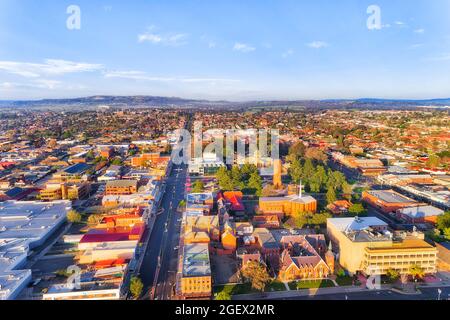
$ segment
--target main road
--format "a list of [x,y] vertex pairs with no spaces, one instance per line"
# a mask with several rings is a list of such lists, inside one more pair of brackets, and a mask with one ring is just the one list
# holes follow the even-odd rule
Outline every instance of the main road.
[[187,173],[187,169],[186,165],[174,165],[170,175],[166,180],[166,187],[161,204],[160,214],[157,218],[150,237],[140,271],[140,276],[144,284],[144,299],[170,300],[173,296],[177,269],[178,245],[180,236],[181,219],[181,215],[177,210],[180,201],[185,200],[185,188]]
[[360,292],[349,293],[331,294],[327,294],[314,296],[294,297],[290,300],[450,300],[450,287],[442,287],[440,288],[420,288],[420,294],[403,294],[393,291],[389,290],[379,291],[381,290]]

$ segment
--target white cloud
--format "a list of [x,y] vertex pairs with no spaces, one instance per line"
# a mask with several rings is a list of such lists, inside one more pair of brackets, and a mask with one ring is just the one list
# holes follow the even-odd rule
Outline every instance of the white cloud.
[[415,33],[420,34],[424,34],[425,33],[425,29],[421,28],[419,29],[414,30]]
[[187,41],[188,35],[183,33],[172,33],[160,34],[155,32],[156,27],[152,26],[149,27],[147,32],[138,35],[138,42],[140,43],[149,42],[153,44],[159,44],[169,46],[180,46],[184,45],[188,43]]
[[328,43],[321,41],[314,41],[312,42],[307,44],[308,47],[316,49],[324,48],[329,46]]
[[293,55],[295,52],[294,50],[290,49],[288,50],[281,55],[283,56],[281,57],[286,58]]
[[4,71],[8,73],[17,75],[28,78],[37,78],[48,75],[62,75],[72,73],[91,72],[100,70],[104,67],[99,64],[94,64],[75,62],[63,60],[48,59],[43,63],[31,63],[27,62],[5,61],[0,61],[0,70]]
[[208,44],[208,47],[211,48],[215,48],[217,46],[216,42],[212,41],[211,40]]
[[406,23],[402,21],[395,21],[394,24],[399,27],[402,28],[406,28],[408,27],[407,23]]
[[450,54],[441,54],[441,55],[429,58],[429,59],[426,60],[430,61],[436,61],[440,62],[445,61],[450,61]]
[[1,87],[5,89],[26,88],[30,88],[45,89],[52,90],[56,89],[60,87],[61,83],[60,81],[45,79],[39,79],[35,80],[32,80],[32,81],[28,83],[6,82],[1,83],[0,86]]
[[414,49],[422,47],[426,44],[423,43],[416,43],[418,44],[414,44],[410,46],[410,49]]
[[257,49],[247,44],[243,43],[236,42],[233,48],[234,51],[238,51],[246,53],[251,52],[256,50]]
[[107,78],[118,78],[134,80],[150,81],[159,82],[175,82],[190,83],[213,82],[238,82],[241,80],[222,78],[204,78],[182,77],[165,77],[151,76],[144,72],[140,71],[108,71],[103,74]]

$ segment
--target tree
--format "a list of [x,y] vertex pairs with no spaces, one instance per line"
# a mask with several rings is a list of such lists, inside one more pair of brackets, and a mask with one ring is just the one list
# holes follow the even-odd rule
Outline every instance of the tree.
[[450,211],[449,211],[447,212],[446,212],[442,215],[438,216],[436,225],[438,229],[442,232],[444,232],[445,229],[450,228]]
[[307,215],[296,214],[296,215],[291,216],[286,222],[283,226],[287,229],[291,229],[295,228],[297,229],[301,229],[306,225],[308,224],[309,220],[307,216]]
[[266,284],[271,281],[270,277],[264,265],[258,262],[254,261],[249,261],[242,272],[244,278],[251,282],[253,288],[260,291],[264,291]]
[[309,184],[315,172],[314,166],[311,159],[307,159],[305,162],[303,169],[303,173],[302,177],[304,181],[304,182]]
[[112,160],[111,163],[112,165],[116,165],[121,166],[123,163],[121,159],[120,158],[116,158]]
[[82,217],[80,213],[79,213],[75,210],[70,210],[67,214],[67,220],[71,223],[80,223],[82,219]]
[[308,148],[305,153],[305,157],[308,159],[316,160],[324,163],[326,162],[328,158],[326,154],[321,150],[318,148]]
[[205,188],[203,181],[201,180],[196,180],[193,184],[192,193],[202,193],[204,190],[204,186]]
[[299,141],[291,146],[289,149],[288,155],[287,157],[287,161],[292,163],[295,160],[297,160],[304,157],[306,149],[306,148],[303,142],[301,141]]
[[441,164],[441,160],[439,156],[435,155],[430,155],[427,162],[427,166],[433,169],[434,169],[440,166]]
[[262,180],[260,176],[257,172],[253,172],[250,176],[247,186],[248,189],[254,190],[255,195],[260,196],[261,196],[262,192]]
[[216,177],[218,181],[218,183],[221,189],[225,191],[234,191],[234,187],[233,182],[229,173],[227,169],[223,167],[219,169],[216,175]]
[[397,270],[393,269],[389,269],[386,274],[388,278],[389,278],[391,282],[395,282],[396,281],[400,278],[400,274]]
[[227,300],[231,300],[231,296],[228,292],[222,291],[220,292],[219,292],[215,298],[215,300],[223,300],[221,301]]
[[353,200],[352,199],[353,188],[349,183],[345,182],[344,182],[342,186],[343,197],[349,201]]
[[366,213],[366,209],[364,207],[361,203],[355,203],[350,206],[348,210],[351,215],[357,216],[362,215]]
[[138,299],[141,295],[143,290],[144,285],[139,277],[134,276],[131,278],[130,285],[130,292],[132,295],[134,299]]
[[234,188],[235,189],[241,190],[245,188],[245,185],[244,181],[243,176],[239,167],[240,166],[233,166],[231,170],[231,177]]
[[418,278],[422,278],[425,274],[423,268],[417,265],[414,265],[410,267],[409,272],[413,278],[414,280]]
[[332,218],[332,215],[326,212],[323,213],[311,214],[308,223],[315,226],[325,225],[327,223],[327,219]]
[[248,180],[250,177],[252,173],[258,173],[258,168],[253,164],[249,164],[247,163],[243,165],[241,169],[241,173],[242,175],[244,180]]
[[95,225],[101,222],[102,218],[102,215],[98,214],[93,214],[89,216],[88,220],[88,224],[93,225]]
[[295,159],[291,164],[290,168],[289,169],[289,174],[291,177],[291,178],[295,184],[299,184],[301,179],[303,175],[303,170],[301,162],[299,159]]
[[337,199],[335,190],[333,189],[335,188],[328,188],[328,190],[326,194],[327,203],[330,204],[334,203]]
[[313,192],[320,192],[322,188],[325,184],[327,180],[327,175],[324,167],[322,166],[317,166],[316,170],[309,183],[310,191]]

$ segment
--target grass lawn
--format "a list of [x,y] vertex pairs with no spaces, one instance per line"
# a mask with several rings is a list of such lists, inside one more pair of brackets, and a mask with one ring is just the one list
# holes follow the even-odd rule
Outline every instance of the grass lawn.
[[311,280],[297,281],[293,281],[289,283],[289,288],[292,290],[313,289],[316,288],[321,288],[334,287],[334,283],[329,280],[325,279],[323,280]]
[[[220,285],[214,287],[214,294],[217,294],[223,291],[231,295],[231,296],[235,295],[255,293],[260,293],[260,291],[253,289],[250,283],[245,283],[243,284],[238,284]],[[285,286],[282,282],[277,281],[273,281],[266,286],[265,291],[266,292],[283,291],[287,290]]]
[[336,278],[336,282],[340,285],[338,286],[349,286],[353,285],[353,278],[349,276],[341,276]]
[[286,291],[286,287],[285,287],[284,283],[278,281],[274,281],[272,282],[266,286],[265,290],[266,292],[281,291]]
[[246,294],[250,293],[254,293],[259,292],[252,288],[250,283],[245,283],[243,284],[235,284],[225,285],[215,286],[214,289],[214,294],[224,291],[229,294],[232,295]]

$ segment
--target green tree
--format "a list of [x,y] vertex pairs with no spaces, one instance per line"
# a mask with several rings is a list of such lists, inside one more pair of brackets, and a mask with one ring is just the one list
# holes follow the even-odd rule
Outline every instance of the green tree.
[[335,188],[329,188],[326,194],[327,203],[330,204],[334,203],[337,199],[335,190],[333,189]]
[[263,187],[262,186],[262,180],[260,176],[257,172],[253,172],[250,176],[247,186],[247,188],[253,191],[255,195],[260,196],[261,196]]
[[264,265],[258,262],[254,261],[249,261],[242,272],[244,278],[251,282],[253,288],[260,291],[264,291],[265,287],[271,280],[269,275]]
[[123,162],[120,158],[116,158],[112,160],[111,163],[112,165],[116,165],[120,166],[124,163]]
[[130,284],[130,292],[132,295],[134,299],[138,299],[142,294],[143,288],[144,286],[140,278],[135,276],[134,275],[131,279]]
[[216,176],[219,185],[222,190],[227,191],[233,191],[234,189],[233,181],[229,172],[226,168],[220,168],[217,173]]
[[291,178],[295,184],[299,184],[303,175],[303,169],[302,164],[300,160],[296,158],[291,164],[290,168],[289,169],[289,174]]
[[342,186],[342,189],[343,197],[349,201],[353,200],[352,199],[353,188],[350,184],[345,181]]
[[244,164],[241,169],[241,173],[244,180],[248,180],[250,177],[252,173],[258,173],[258,168],[253,164]]
[[311,159],[307,159],[304,164],[302,178],[305,184],[309,184],[315,172],[315,171],[313,163]]
[[71,223],[80,223],[82,220],[82,215],[75,210],[70,210],[67,214],[67,220]]
[[215,300],[220,300],[224,301],[227,300],[231,300],[231,296],[230,293],[224,291],[220,291],[222,292],[219,292],[215,298]]
[[438,216],[436,225],[438,229],[442,232],[444,232],[445,229],[450,228],[450,211],[449,211],[447,212],[446,212],[442,215]]
[[239,166],[233,166],[231,172],[231,178],[233,183],[234,189],[241,190],[245,188],[245,183],[240,169]]
[[349,214],[356,216],[363,215],[366,213],[366,209],[364,208],[363,204],[359,203],[355,203],[350,206],[348,210],[349,212]]
[[201,180],[197,180],[193,183],[192,192],[195,193],[201,193],[203,192],[205,187],[203,181]]
[[294,144],[290,147],[288,152],[287,161],[292,163],[295,160],[297,160],[304,157],[305,156],[306,148],[303,142],[301,141],[298,142]]

